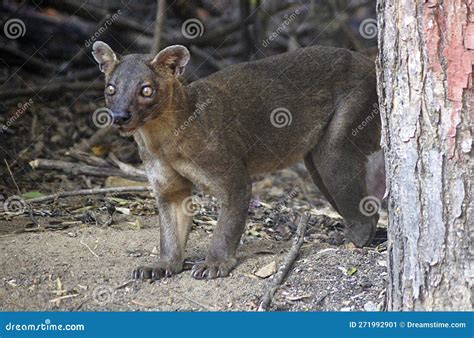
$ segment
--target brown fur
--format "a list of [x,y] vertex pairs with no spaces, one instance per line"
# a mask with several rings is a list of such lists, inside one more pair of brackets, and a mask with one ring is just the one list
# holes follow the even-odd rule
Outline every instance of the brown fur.
[[[94,48],[94,54],[106,74],[106,82],[116,85],[117,94],[106,98],[107,105],[114,113],[121,114],[126,110],[131,116],[130,122],[119,127],[122,133],[134,135],[158,202],[161,227],[161,258],[156,265],[134,269],[134,278],[154,279],[181,272],[186,242],[192,219],[183,210],[183,204],[191,193],[192,184],[204,188],[219,199],[221,206],[216,229],[205,261],[194,266],[192,274],[196,278],[212,278],[228,275],[236,263],[236,252],[245,224],[251,193],[251,176],[285,167],[303,159],[315,183],[347,223],[346,236],[359,246],[368,245],[373,237],[378,216],[365,216],[359,209],[359,202],[367,195],[365,183],[365,167],[367,156],[379,148],[380,127],[376,120],[369,124],[354,137],[351,133],[371,112],[376,101],[374,63],[359,54],[342,49],[314,46],[257,61],[231,66],[210,76],[187,85],[181,81],[180,75],[189,58],[189,52],[182,46],[170,46],[154,57],[147,55],[128,55],[118,60],[107,45],[99,42]],[[283,108],[291,113],[291,123],[278,129],[271,119],[272,111]],[[140,87],[144,83],[154,88],[154,95],[149,98],[140,97]]]

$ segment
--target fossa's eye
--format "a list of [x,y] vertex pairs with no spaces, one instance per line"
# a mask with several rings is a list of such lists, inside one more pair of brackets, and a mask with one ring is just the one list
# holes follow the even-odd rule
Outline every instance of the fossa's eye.
[[109,84],[106,88],[105,92],[106,92],[107,95],[114,95],[116,90],[115,91],[115,87],[114,86]]
[[153,89],[149,86],[143,86],[141,90],[141,95],[145,97],[150,97],[153,93]]

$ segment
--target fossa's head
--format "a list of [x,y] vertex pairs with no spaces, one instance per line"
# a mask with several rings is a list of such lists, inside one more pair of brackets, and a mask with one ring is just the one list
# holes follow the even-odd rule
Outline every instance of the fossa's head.
[[121,57],[115,54],[113,50],[104,42],[99,41],[94,43],[92,53],[99,66],[100,70],[105,74],[105,101],[113,123],[123,135],[130,135],[147,121],[159,116],[162,107],[167,104],[179,76],[183,74],[184,69],[190,58],[190,54],[187,48],[180,45],[176,45],[165,48],[155,56],[144,54],[133,54]]

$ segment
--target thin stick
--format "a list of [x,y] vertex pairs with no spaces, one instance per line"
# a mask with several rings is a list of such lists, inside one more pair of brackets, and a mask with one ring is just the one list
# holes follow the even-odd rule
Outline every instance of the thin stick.
[[84,238],[84,235],[83,235],[80,241],[80,244],[84,245],[96,258],[99,258],[99,256],[89,247],[87,243],[83,242]]
[[15,179],[8,163],[6,159],[4,159],[4,161],[6,165],[7,169],[14,184],[17,190],[19,196],[21,196],[21,190],[19,188]]
[[166,0],[158,0],[157,3],[157,10],[155,24],[154,36],[152,49],[151,51],[154,56],[159,51],[161,43],[162,32],[165,19],[166,4]]
[[91,91],[93,90],[98,91],[103,90],[104,86],[102,82],[92,82],[86,81],[84,82],[62,82],[49,84],[45,86],[31,87],[23,89],[16,89],[8,90],[0,92],[0,99],[9,99],[27,96],[36,95],[48,95],[67,92],[72,92]]
[[85,152],[89,152],[92,147],[97,144],[100,144],[106,137],[108,135],[111,133],[112,127],[108,126],[110,127],[106,127],[98,129],[90,138],[86,139],[82,139],[79,144],[74,145],[73,149],[76,149]]
[[64,299],[73,298],[78,296],[80,294],[69,294],[71,295],[66,295],[55,298],[49,301],[52,302],[57,302]]
[[86,164],[99,167],[106,167],[110,168],[111,166],[108,162],[100,157],[94,155],[84,151],[82,151],[78,149],[73,148],[64,154],[71,157]]
[[54,200],[65,197],[76,196],[91,195],[113,193],[123,193],[140,192],[144,192],[151,191],[151,188],[147,186],[127,186],[125,187],[117,187],[103,188],[85,189],[73,191],[66,191],[30,199],[27,201],[30,203],[36,203]]
[[154,308],[157,306],[150,304],[144,303],[134,299],[132,299],[131,302],[132,303],[136,305],[137,305],[148,308]]
[[132,176],[142,177],[146,177],[146,175],[145,171],[139,169],[129,164],[125,163],[121,161],[112,153],[110,153],[109,156],[110,160],[119,167],[119,169],[123,171],[125,173]]
[[19,64],[23,64],[24,67],[29,69],[34,72],[38,72],[44,74],[49,75],[57,72],[57,68],[53,65],[47,61],[43,59],[39,59],[29,54],[24,52],[20,49],[17,49],[7,45],[2,45],[4,46],[0,46],[0,51],[5,55],[9,56],[14,57]]
[[213,56],[202,49],[196,46],[191,46],[190,48],[192,53],[200,57],[206,62],[217,70],[223,69],[226,65],[225,63],[213,57]]
[[310,218],[309,214],[305,213],[302,217],[299,224],[294,242],[283,263],[269,284],[263,296],[259,306],[258,311],[266,311],[272,302],[273,296],[278,287],[280,286],[287,275],[290,269],[297,257],[299,253],[301,247],[304,241],[304,235],[306,230],[307,224]]
[[[6,159],[4,159],[7,169],[16,188],[18,193],[18,196],[21,197],[21,191],[15,179],[8,163]],[[36,219],[33,214],[33,211],[30,204],[27,202],[23,200],[27,207],[29,216],[32,222],[37,226],[39,225],[38,221]]]
[[185,294],[178,293],[177,296],[189,302],[202,308],[207,311],[216,311],[216,309],[215,308],[202,303],[198,301],[192,299],[184,295]]
[[73,175],[77,175],[81,174],[101,177],[116,176],[122,177],[133,180],[143,181],[147,181],[146,175],[144,173],[141,175],[126,173],[119,169],[111,168],[97,167],[79,163],[75,163],[63,161],[43,159],[35,159],[28,164],[34,169],[48,169],[61,170],[65,172]]

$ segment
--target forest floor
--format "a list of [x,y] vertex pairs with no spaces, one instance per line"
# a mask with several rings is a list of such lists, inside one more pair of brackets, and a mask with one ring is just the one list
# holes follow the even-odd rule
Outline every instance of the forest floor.
[[[239,264],[229,277],[206,281],[192,279],[189,271],[152,283],[131,281],[130,274],[135,266],[150,263],[157,259],[159,236],[157,215],[126,215],[127,211],[142,203],[148,207],[154,203],[151,197],[121,201],[120,213],[115,213],[113,222],[109,227],[84,222],[66,222],[64,218],[46,217],[38,218],[41,227],[32,227],[27,216],[0,221],[0,310],[43,310],[196,311],[250,311],[255,310],[275,269],[280,265],[291,245],[295,225],[290,208],[298,213],[308,209],[306,202],[294,197],[275,222],[272,213],[271,196],[287,196],[288,190],[281,183],[291,184],[295,179],[293,171],[285,170],[256,182],[254,191],[262,193],[253,200],[246,231],[239,252]],[[322,200],[314,199],[316,207],[310,209],[312,216],[299,257],[286,280],[277,292],[271,310],[283,311],[321,310],[336,311],[380,310],[383,306],[386,275],[386,254],[384,244],[362,249],[355,248],[352,244],[344,243],[341,220]],[[187,249],[188,260],[193,261],[203,258],[210,239],[215,218],[211,212],[206,212],[207,206],[197,214]],[[95,207],[104,200],[98,197],[70,198],[66,204],[76,207],[85,203]],[[379,232],[383,238],[384,231],[382,227]],[[211,204],[215,202],[211,199],[204,197]]]
[[[0,310],[18,311],[33,310],[84,311],[107,310],[130,311],[255,311],[275,271],[279,267],[292,244],[299,218],[305,211],[311,214],[301,251],[287,278],[276,293],[270,310],[279,311],[375,311],[383,308],[386,276],[386,215],[382,214],[376,239],[371,247],[359,249],[344,241],[342,220],[322,197],[301,164],[255,179],[247,226],[238,254],[239,264],[229,277],[206,281],[192,279],[189,271],[152,283],[131,281],[131,272],[134,267],[156,261],[159,248],[158,211],[150,192],[61,198],[53,201],[33,205],[32,213],[18,214],[0,211]],[[89,137],[97,130],[91,122],[91,112],[96,107],[76,101],[72,104],[57,108],[41,106],[31,114],[26,115],[7,131],[12,134],[1,146],[12,172],[5,171],[0,182],[4,200],[17,194],[17,185],[24,196],[30,197],[83,188],[122,185],[127,181],[113,177],[104,178],[68,174],[52,170],[32,170],[27,163],[38,157],[71,161],[67,151]],[[217,205],[214,199],[200,192],[195,192],[200,196],[186,253],[188,262],[204,258],[217,217]],[[121,160],[139,165],[132,140],[118,140],[116,134],[102,144],[93,146],[91,151],[100,157],[101,152],[113,151]],[[112,220],[108,222],[110,210],[114,210]]]

